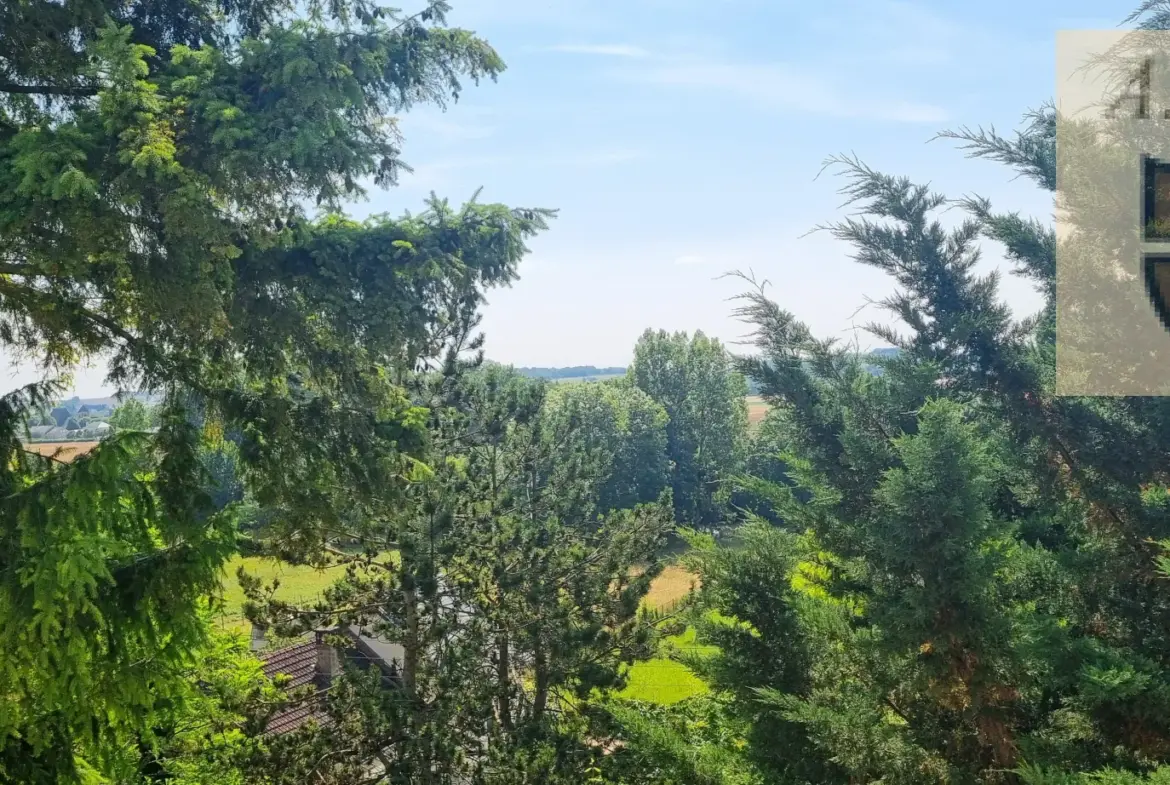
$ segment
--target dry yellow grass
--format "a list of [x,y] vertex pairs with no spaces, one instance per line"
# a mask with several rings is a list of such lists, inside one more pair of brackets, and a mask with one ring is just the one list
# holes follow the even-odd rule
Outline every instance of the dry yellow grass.
[[666,607],[686,596],[692,588],[698,586],[698,577],[678,565],[671,565],[666,567],[652,583],[649,591],[643,601],[646,606],[653,608]]
[[25,450],[47,456],[52,456],[63,462],[70,462],[87,453],[98,445],[98,441],[78,441],[74,442],[45,442],[27,443],[23,446]]
[[762,421],[766,415],[769,408],[768,404],[760,396],[748,396],[746,399],[748,410],[748,420],[750,425],[755,425]]

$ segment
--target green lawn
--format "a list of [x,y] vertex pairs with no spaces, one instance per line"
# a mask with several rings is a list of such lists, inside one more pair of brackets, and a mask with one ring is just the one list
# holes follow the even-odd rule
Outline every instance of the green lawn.
[[630,670],[626,688],[616,695],[620,698],[643,701],[660,704],[671,704],[708,691],[708,686],[683,664],[668,659],[659,658],[635,663]]
[[245,597],[236,577],[238,567],[243,566],[249,574],[258,576],[266,585],[278,577],[280,584],[274,596],[278,599],[291,602],[311,602],[331,584],[344,574],[345,566],[334,566],[322,570],[307,566],[289,564],[273,558],[250,556],[235,556],[225,567],[223,590],[225,604],[222,620],[223,625],[229,629],[248,630],[249,625],[240,613]]
[[[619,693],[617,697],[661,704],[670,704],[708,691],[708,685],[691,671],[687,666],[668,657],[665,656],[634,664],[630,670],[626,688]],[[668,655],[675,652],[701,657],[710,656],[718,652],[717,646],[696,643],[696,630],[688,626],[683,633],[666,638],[662,645],[661,654]]]
[[[671,704],[708,691],[709,687],[684,664],[665,656],[634,664],[630,669],[626,688],[616,695],[620,698],[663,704]],[[672,564],[655,580],[644,602],[649,607],[662,607],[684,598],[698,578],[679,567]],[[683,633],[665,638],[660,652],[664,655],[679,652],[700,656],[710,656],[718,651],[718,647],[695,643],[696,631],[690,626]]]
[[711,656],[719,652],[719,647],[709,644],[701,644],[696,642],[696,630],[689,626],[681,634],[668,637],[665,642],[665,648],[669,651],[677,651],[699,657],[706,657]]

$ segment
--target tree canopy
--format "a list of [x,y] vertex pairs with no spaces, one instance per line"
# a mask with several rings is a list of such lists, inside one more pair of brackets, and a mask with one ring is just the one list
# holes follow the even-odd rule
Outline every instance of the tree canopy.
[[127,734],[147,734],[201,638],[197,604],[218,586],[220,568],[234,547],[233,509],[210,510],[199,446],[208,427],[239,433],[239,464],[250,491],[270,515],[272,537],[306,559],[320,554],[330,524],[402,486],[424,443],[426,414],[395,381],[446,351],[467,348],[484,289],[512,281],[527,238],[544,228],[550,212],[471,203],[457,209],[434,197],[421,213],[353,221],[341,209],[369,186],[391,186],[403,165],[394,114],[423,102],[441,106],[458,96],[462,82],[496,77],[504,63],[482,38],[444,25],[445,3],[434,3],[409,17],[358,0],[332,3],[6,4],[0,10],[0,344],[8,354],[33,358],[50,374],[67,374],[79,359],[108,356],[112,384],[168,393],[157,435],[122,434],[66,468],[25,458],[15,434],[28,409],[44,406],[51,392],[37,385],[7,398],[0,427],[11,527],[0,574],[0,622],[6,630],[0,688],[16,707],[0,719],[0,772],[23,783],[69,781],[85,769],[116,770]]
[[[781,527],[759,520],[742,530],[737,548],[695,539],[706,606],[739,625],[700,620],[702,633],[722,651],[709,670],[760,736],[748,755],[777,781],[925,783],[948,782],[1136,782],[1168,761],[1166,640],[1170,583],[1158,575],[1158,542],[1168,537],[1164,398],[1062,398],[1054,390],[1053,232],[1048,226],[995,212],[985,200],[967,200],[969,219],[948,230],[937,217],[947,199],[907,179],[884,175],[850,158],[838,160],[846,194],[863,214],[829,228],[855,248],[855,259],[891,274],[900,291],[883,304],[903,321],[900,328],[872,328],[900,351],[880,360],[882,375],[866,372],[867,359],[820,338],[758,288],[745,293],[739,313],[754,329],[759,354],[739,361],[773,407],[785,481],[748,480],[780,513]],[[1018,140],[972,130],[955,134],[975,155],[1005,160],[1046,188],[1052,188],[1053,112],[1030,115]],[[1036,319],[1016,321],[997,298],[997,276],[976,274],[981,236],[1004,245],[1016,273],[1031,278],[1049,299]]]
[[111,427],[120,430],[136,430],[143,431],[148,429],[151,425],[151,413],[142,402],[134,398],[130,398],[115,409],[108,420]]
[[[1116,204],[1105,188],[1074,189],[1061,203],[1073,223],[1067,236],[975,197],[957,201],[963,219],[944,223],[947,196],[847,157],[830,159],[857,214],[823,227],[897,287],[881,304],[897,322],[868,328],[890,348],[863,355],[817,335],[750,276],[735,314],[751,327],[755,353],[736,357],[707,335],[647,330],[624,377],[594,384],[550,384],[562,372],[485,364],[478,315],[487,290],[514,282],[527,241],[546,227],[552,211],[430,199],[419,213],[352,220],[346,205],[405,170],[395,115],[419,104],[446,105],[467,83],[497,77],[504,62],[481,37],[446,25],[443,1],[408,16],[364,1],[127,3],[0,3],[0,350],[40,362],[47,379],[0,397],[0,782],[147,785],[344,785],[466,783],[470,785],[1149,785],[1170,782],[1170,403],[1164,398],[1064,396],[1055,374],[1057,325],[1066,328],[1083,383],[1131,374],[1154,355],[1141,343],[1097,366],[1083,316],[1098,307],[1126,320],[1147,303],[1085,297],[1057,313],[1055,257],[1061,250],[1091,291],[1106,292],[1120,249],[1097,229]],[[335,566],[337,579],[316,598],[288,598],[242,566],[236,574],[246,618],[278,637],[318,632],[326,655],[335,631],[356,628],[401,650],[392,674],[346,661],[324,689],[287,690],[265,675],[241,636],[215,629],[226,566],[245,536],[251,549],[303,566]],[[163,393],[157,409],[129,399],[110,418],[115,432],[81,457],[40,454],[22,440],[38,417],[76,430],[87,421],[77,398],[58,403],[78,362],[108,356],[114,384]],[[1013,139],[971,128],[945,134],[973,156],[1005,163],[1049,193],[1056,187],[1056,109],[1042,107]],[[669,706],[624,697],[638,666],[691,668],[705,692]],[[1000,301],[998,274],[980,275],[981,242],[1001,245],[1011,268],[1046,298],[1041,313],[1019,319]],[[680,524],[693,586],[655,609],[646,602]],[[1101,132],[1082,148],[1084,166],[1109,166],[1129,139]],[[289,733],[267,733],[273,713],[312,704],[309,719]],[[1149,0],[1130,21],[1170,27],[1170,2]],[[762,425],[747,428],[747,378],[771,408]]]
[[719,341],[697,332],[693,335],[647,330],[636,345],[629,375],[635,385],[664,407],[669,419],[667,425],[668,451],[676,519],[683,523],[707,526],[719,522],[727,514],[716,498],[723,489],[720,485],[722,479],[738,471],[742,459],[747,422],[746,402],[747,386],[744,376],[731,366],[732,359]]

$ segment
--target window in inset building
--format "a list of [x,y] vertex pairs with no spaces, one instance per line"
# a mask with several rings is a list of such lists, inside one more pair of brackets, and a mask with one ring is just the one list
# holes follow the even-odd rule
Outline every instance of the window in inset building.
[[1143,236],[1146,241],[1170,241],[1170,162],[1147,156],[1143,160],[1144,203],[1143,218]]

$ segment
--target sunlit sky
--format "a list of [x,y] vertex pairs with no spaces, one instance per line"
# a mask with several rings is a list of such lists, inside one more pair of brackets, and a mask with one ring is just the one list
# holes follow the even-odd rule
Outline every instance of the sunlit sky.
[[[415,169],[398,186],[351,207],[355,215],[419,209],[428,191],[461,203],[482,185],[481,200],[560,209],[550,231],[533,241],[518,283],[491,293],[483,324],[489,358],[525,366],[625,365],[639,334],[647,327],[706,332],[733,343],[746,331],[730,314],[743,282],[718,277],[731,269],[750,269],[771,283],[770,294],[820,334],[879,345],[855,329],[882,314],[863,304],[893,291],[884,275],[848,260],[849,248],[810,228],[844,216],[836,178],[817,174],[829,154],[855,154],[874,168],[929,183],[948,196],[987,195],[998,208],[1049,218],[1052,199],[999,164],[965,159],[952,141],[930,139],[940,130],[982,125],[1012,132],[1023,113],[1053,96],[1055,31],[1117,27],[1137,0],[1012,0],[901,2],[882,0],[453,0],[449,23],[475,30],[497,48],[509,66],[496,83],[472,84],[449,110],[417,109],[402,118],[405,160]],[[1003,295],[1020,316],[1034,311],[1040,301],[1027,284],[1008,278]],[[99,363],[77,374],[75,391],[84,396],[109,392]],[[9,388],[34,378],[30,369],[9,369]],[[1002,264],[995,246],[986,246],[986,268]]]

